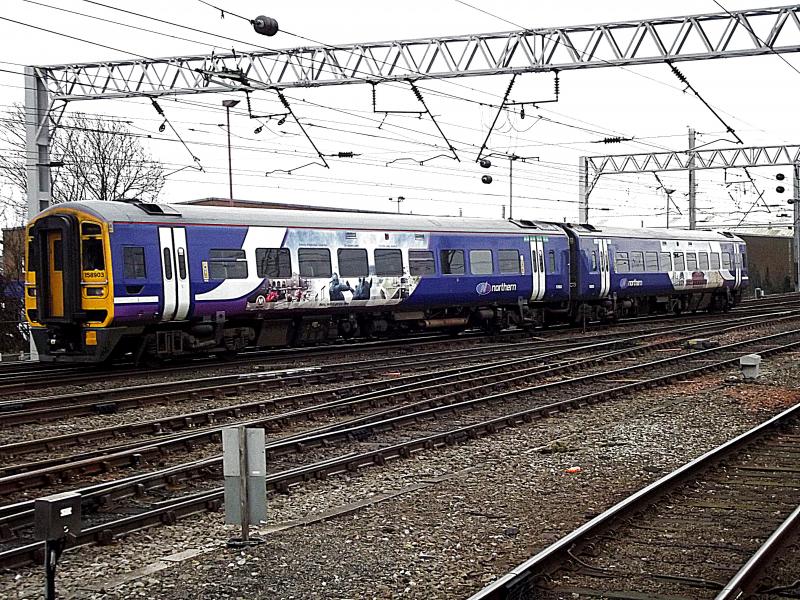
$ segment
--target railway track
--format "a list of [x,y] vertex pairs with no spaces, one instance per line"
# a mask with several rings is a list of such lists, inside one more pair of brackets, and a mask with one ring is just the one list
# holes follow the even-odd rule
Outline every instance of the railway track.
[[[491,352],[481,353],[481,366],[469,365],[440,370],[434,376],[429,372],[434,360],[450,362],[461,353],[435,353],[431,356],[420,356],[410,363],[404,358],[391,363],[391,375],[380,380],[363,381],[366,370],[377,368],[378,372],[384,369],[385,359],[377,359],[374,364],[362,363],[339,371],[338,380],[362,381],[331,389],[312,391],[265,400],[261,398],[248,402],[148,420],[11,443],[0,446],[0,458],[6,459],[36,453],[52,453],[61,449],[143,435],[160,437],[153,443],[160,448],[170,444],[180,445],[183,439],[170,433],[212,425],[226,418],[241,418],[283,408],[298,409],[289,415],[260,419],[273,427],[303,418],[319,418],[334,408],[353,411],[360,403],[375,407],[381,397],[384,404],[408,400],[413,393],[422,392],[427,398],[439,393],[460,391],[476,385],[481,389],[487,386],[507,386],[595,365],[673,346],[710,330],[718,333],[757,326],[793,318],[791,313],[776,313],[764,319],[741,317],[728,319],[729,328],[721,330],[718,323],[663,329],[644,334],[588,343],[546,344],[547,351],[537,343],[522,344],[511,349],[499,350],[494,354],[495,362],[489,362]],[[210,385],[204,379],[145,387],[150,392],[145,396],[141,387],[134,388],[134,396],[122,396],[115,400],[104,396],[89,403],[60,406],[52,399],[32,399],[36,407],[25,410],[0,413],[0,424],[8,425],[39,420],[41,415],[63,417],[86,411],[113,412],[107,406],[141,405],[146,402],[163,402],[165,398],[238,397],[250,391],[262,392],[281,384],[297,382],[294,378],[266,381],[261,378],[234,377],[231,381],[213,378]],[[27,465],[7,465],[0,468],[0,477],[50,467],[62,463],[62,459],[50,457]],[[73,462],[128,450],[143,443],[135,442],[87,452],[73,458]],[[401,377],[401,368],[424,366],[421,372]],[[201,430],[194,439],[207,439],[206,430]],[[308,374],[298,376],[303,385],[309,383]],[[316,380],[327,377],[315,371],[311,376]],[[589,357],[569,359],[582,353],[590,353]],[[665,334],[681,334],[678,338],[664,338]],[[40,402],[54,406],[38,408]],[[535,352],[526,355],[524,351],[536,348]],[[220,428],[209,429],[212,434]],[[109,458],[103,468],[108,469]]]
[[[297,483],[413,455],[419,450],[449,445],[567,410],[734,365],[742,353],[756,349],[764,355],[800,347],[800,330],[795,329],[699,351],[678,353],[666,358],[600,371],[596,370],[567,380],[524,385],[532,373],[519,374],[519,383],[504,391],[497,391],[497,382],[463,381],[466,387],[443,394],[433,391],[430,398],[281,438],[269,444],[270,464],[282,470],[269,476],[267,486],[274,491],[285,491]],[[78,543],[113,540],[118,535],[160,522],[172,522],[185,515],[220,508],[221,490],[213,488],[176,497],[169,491],[177,486],[199,483],[202,488],[219,477],[219,459],[215,456],[117,481],[96,484],[82,489],[87,523]],[[38,544],[20,544],[29,525],[30,503],[19,503],[0,510],[0,536],[11,547],[0,552],[0,565],[20,564],[36,558]],[[148,460],[147,451],[159,442],[105,456],[96,462],[101,470],[113,467],[113,460],[121,459],[129,466]],[[219,440],[219,427],[214,431],[196,432],[167,441],[178,447],[198,445],[205,434],[211,442]],[[56,471],[20,473],[52,484],[59,476]],[[279,425],[285,414],[250,421],[251,426]],[[142,508],[149,493],[161,498],[154,508]],[[135,499],[136,515],[116,505],[129,503]],[[84,464],[71,464],[63,470],[77,475]],[[383,399],[374,396],[361,399],[382,406]],[[574,365],[564,364],[549,367],[566,370]],[[347,401],[339,401],[339,408],[351,409]],[[597,381],[609,382],[598,390]],[[500,374],[501,380],[508,381],[508,373]],[[333,407],[320,407],[321,413]],[[154,448],[155,457],[163,451]]]
[[[16,363],[0,366],[0,396],[39,389],[81,385],[101,377],[104,382],[129,380],[143,375],[168,377],[207,368],[219,368],[232,369],[240,367],[267,366],[273,370],[305,360],[338,358],[345,347],[348,353],[371,353],[375,351],[393,351],[408,352],[409,348],[414,348],[444,343],[469,345],[489,341],[504,343],[530,339],[531,332],[509,331],[489,336],[480,331],[467,331],[456,338],[438,334],[422,334],[402,339],[340,342],[334,345],[247,351],[234,358],[222,361],[213,356],[166,363],[157,369],[136,368],[121,363],[110,367],[73,365],[53,363]],[[592,332],[621,330],[644,323],[673,322],[677,320],[688,324],[719,317],[713,314],[700,313],[681,317],[670,315],[651,315],[626,319],[615,325],[592,323],[588,324]],[[792,295],[747,301],[733,310],[734,314],[755,314],[800,306],[800,295]],[[537,337],[551,337],[574,331],[575,327],[557,325],[532,332]]]
[[679,598],[733,600],[763,593],[797,598],[799,566],[782,571],[782,581],[773,574],[768,582],[761,583],[773,560],[785,546],[799,543],[800,520],[800,403],[793,407],[685,465],[615,505],[531,558],[474,596],[470,600],[585,598],[601,597],[610,599],[653,598],[666,599]]
[[[526,336],[508,336],[512,342],[458,345],[455,349],[425,352],[414,352],[408,357],[394,355],[323,365],[214,376],[93,390],[77,389],[71,392],[54,395],[6,400],[0,400],[0,427],[94,414],[108,414],[169,400],[178,401],[229,394],[232,389],[238,393],[252,389],[263,391],[271,388],[313,385],[325,381],[332,383],[356,379],[370,373],[380,372],[384,368],[408,369],[416,366],[429,367],[462,359],[486,361],[501,356],[539,350],[543,348],[554,349],[581,346],[584,342],[557,338],[549,341],[538,339],[532,341]],[[673,325],[656,328],[645,326],[625,333],[611,332],[592,335],[592,340],[607,340],[621,337],[674,332],[679,330],[697,331],[697,325]],[[700,326],[729,322],[730,316],[701,319]],[[781,311],[773,311],[743,318],[757,318],[762,314],[779,316]],[[103,377],[105,382],[105,375],[101,374],[91,378]]]
[[[394,376],[415,371],[425,371],[438,366],[446,366],[458,361],[469,363],[497,360],[526,353],[578,348],[586,344],[582,341],[564,341],[547,342],[536,341],[429,352],[420,352],[410,356],[381,357],[314,367],[297,367],[283,370],[196,378],[97,390],[81,391],[53,396],[4,401],[0,401],[0,425],[9,426],[94,414],[109,414],[171,400],[176,402],[191,399],[237,396],[252,390],[261,392],[277,388],[294,388],[361,380],[369,376],[385,374],[388,369]],[[365,383],[366,388],[374,384]]]

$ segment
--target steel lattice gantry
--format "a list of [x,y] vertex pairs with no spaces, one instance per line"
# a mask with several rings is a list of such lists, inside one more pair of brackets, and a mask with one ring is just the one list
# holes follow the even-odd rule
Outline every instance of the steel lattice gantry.
[[275,89],[357,83],[551,71],[762,55],[800,51],[800,5],[592,25],[519,30],[508,32],[334,46],[326,46],[163,58],[143,57],[128,60],[26,67],[26,113],[28,149],[29,215],[33,216],[50,204],[49,163],[49,115],[54,102],[61,101],[203,93],[248,89]]
[[305,87],[353,83],[550,71],[761,55],[774,52],[800,52],[800,4],[782,7],[623,22],[360,44],[164,58],[35,67],[36,75],[46,81],[50,93],[57,99],[84,99],[226,91],[239,84],[256,88]]
[[[593,175],[592,187],[600,176],[606,174],[641,173],[695,169],[738,168],[792,165],[800,162],[800,145],[778,145],[772,146],[737,147],[722,149],[700,149],[693,152],[679,151],[598,156],[586,156],[589,173]],[[689,165],[694,156],[694,165]]]
[[760,167],[794,165],[800,164],[800,145],[778,145],[772,146],[737,147],[721,149],[703,149],[691,151],[668,151],[662,152],[579,157],[579,222],[588,223],[589,196],[602,175],[632,173],[655,173],[666,171]]
[[[777,145],[771,146],[737,147],[721,149],[701,149],[697,150],[579,157],[579,223],[588,223],[589,196],[601,175],[633,173],[654,173],[668,171],[786,166],[792,166],[793,198],[793,247],[795,271],[795,290],[800,292],[800,145]],[[690,197],[690,230],[695,228],[695,203]]]

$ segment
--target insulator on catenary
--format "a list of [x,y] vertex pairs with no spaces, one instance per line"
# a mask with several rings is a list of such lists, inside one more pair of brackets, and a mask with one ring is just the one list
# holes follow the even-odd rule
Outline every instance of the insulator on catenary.
[[273,18],[262,15],[251,21],[251,23],[255,31],[261,35],[274,36],[279,30],[278,22]]

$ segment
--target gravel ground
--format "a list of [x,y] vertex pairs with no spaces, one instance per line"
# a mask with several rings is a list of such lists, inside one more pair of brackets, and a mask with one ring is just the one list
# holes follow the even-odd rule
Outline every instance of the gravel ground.
[[[797,353],[765,360],[759,383],[726,382],[730,374],[716,374],[543,420],[453,448],[419,453],[413,458],[355,474],[307,484],[290,495],[270,500],[270,530],[263,545],[244,551],[225,548],[224,541],[234,533],[217,514],[193,518],[179,524],[129,536],[126,542],[103,548],[84,548],[63,555],[58,584],[65,597],[124,599],[141,598],[215,599],[227,598],[462,598],[476,591],[540,549],[645,484],[725,440],[727,426],[739,433],[799,399]],[[0,598],[31,598],[41,596],[41,573],[38,569],[0,575]],[[183,560],[158,560],[181,551],[203,552]],[[279,524],[295,524],[281,530]]]

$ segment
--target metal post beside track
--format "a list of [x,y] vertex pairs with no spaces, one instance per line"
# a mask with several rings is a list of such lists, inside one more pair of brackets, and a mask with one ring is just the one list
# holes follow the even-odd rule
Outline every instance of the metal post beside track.
[[74,492],[64,492],[35,500],[34,507],[34,526],[37,539],[43,540],[45,544],[45,554],[44,559],[45,575],[44,600],[55,600],[56,596],[55,581],[56,570],[58,561],[69,540],[80,533],[81,525],[80,519],[81,503],[81,495]]
[[800,164],[796,163],[793,166],[793,199],[792,203],[793,209],[793,250],[794,280],[794,288],[795,292],[800,292]]
[[230,524],[237,524],[241,526],[241,537],[229,540],[228,545],[234,547],[256,545],[264,540],[250,535],[250,526],[266,520],[266,474],[265,433],[263,429],[239,427],[223,428],[223,468],[225,483],[225,523]]

